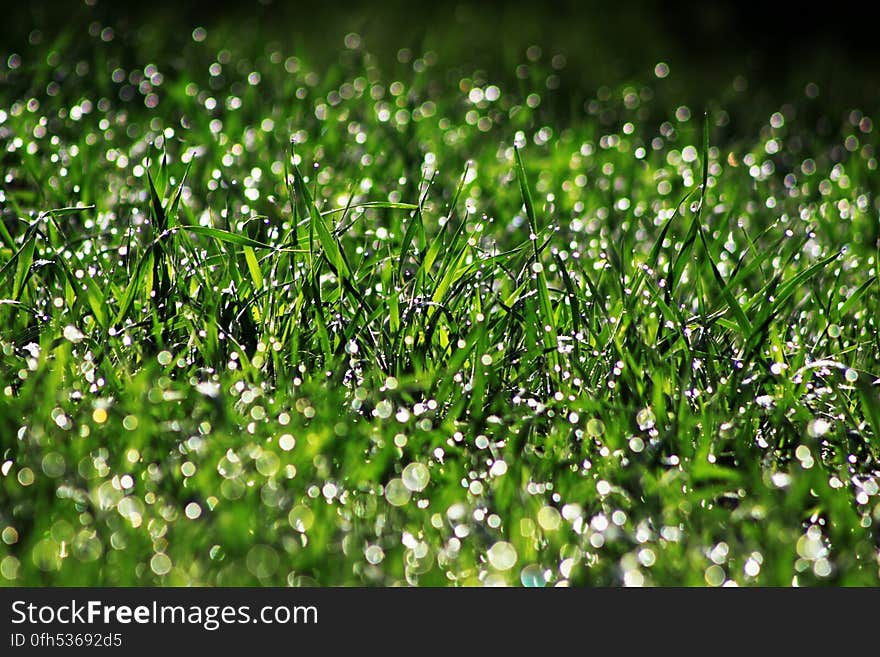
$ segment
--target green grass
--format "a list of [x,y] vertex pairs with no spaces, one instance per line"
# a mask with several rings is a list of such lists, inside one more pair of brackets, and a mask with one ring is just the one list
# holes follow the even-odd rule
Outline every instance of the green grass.
[[828,115],[811,89],[772,107],[754,107],[738,80],[702,114],[649,69],[641,79],[612,81],[572,109],[552,87],[561,59],[530,57],[507,81],[449,67],[434,52],[404,55],[391,72],[354,40],[332,68],[311,69],[309,58],[234,32],[234,25],[201,41],[166,38],[177,50],[123,71],[117,46],[72,30],[6,61],[0,98],[0,585],[472,585],[476,584],[575,585],[876,585],[880,582],[878,460],[880,448],[877,134],[865,107]]

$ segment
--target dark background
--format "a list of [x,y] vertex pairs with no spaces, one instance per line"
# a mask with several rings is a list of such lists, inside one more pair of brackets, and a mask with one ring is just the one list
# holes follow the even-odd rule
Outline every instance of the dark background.
[[26,62],[35,62],[56,48],[67,59],[94,57],[89,25],[112,26],[117,36],[106,52],[124,69],[139,69],[151,62],[186,72],[207,64],[185,59],[192,50],[192,29],[198,26],[207,28],[209,37],[200,51],[207,58],[228,47],[237,57],[260,57],[273,50],[303,58],[315,71],[332,70],[338,58],[349,56],[343,45],[345,35],[356,31],[386,78],[407,80],[413,75],[412,64],[398,62],[398,50],[409,47],[415,57],[432,50],[438,62],[429,74],[452,86],[480,70],[481,77],[516,89],[516,66],[526,62],[526,48],[537,44],[543,52],[540,66],[549,71],[552,56],[564,53],[568,64],[557,73],[560,83],[554,94],[554,119],[561,126],[583,115],[585,103],[604,86],[653,83],[656,63],[668,62],[672,74],[654,89],[666,106],[686,105],[697,110],[727,111],[739,134],[752,134],[771,113],[804,95],[807,83],[815,83],[821,94],[810,105],[819,133],[856,109],[870,115],[880,112],[880,52],[875,34],[878,24],[870,3],[720,2],[666,3],[629,0],[559,0],[546,2],[451,0],[362,2],[301,2],[285,0],[147,0],[137,3],[108,0],[50,0],[12,3],[0,0],[0,84],[11,85],[14,93],[27,93],[31,81],[26,67],[4,78],[2,70],[9,53],[21,53]]
[[585,79],[603,72],[629,76],[662,59],[671,63],[674,70],[685,68],[700,76],[717,77],[735,71],[760,81],[802,77],[807,73],[817,77],[870,77],[869,84],[876,86],[880,53],[871,3],[799,3],[697,2],[681,3],[637,2],[633,0],[522,2],[437,0],[430,2],[387,0],[383,2],[300,2],[280,0],[198,0],[119,2],[112,0],[82,0],[15,2],[2,1],[0,31],[5,51],[22,47],[34,26],[51,33],[84,14],[118,26],[180,31],[187,37],[193,26],[235,22],[243,30],[257,30],[268,39],[297,42],[315,52],[340,47],[343,34],[353,30],[363,35],[366,47],[379,54],[402,47],[438,46],[465,61],[499,61],[532,42],[567,55],[571,64],[583,66]]

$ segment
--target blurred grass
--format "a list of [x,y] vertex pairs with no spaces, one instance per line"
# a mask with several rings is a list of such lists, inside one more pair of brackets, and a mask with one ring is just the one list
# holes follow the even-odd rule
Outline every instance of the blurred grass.
[[627,2],[606,8],[562,3],[557,10],[438,5],[421,13],[393,3],[380,13],[354,7],[245,6],[224,12],[157,4],[123,12],[110,3],[63,13],[50,3],[17,8],[39,31],[15,29],[0,65],[0,137],[3,173],[0,208],[0,583],[5,585],[484,584],[565,585],[877,584],[878,574],[878,361],[876,91],[856,28],[844,46],[813,30],[787,41],[784,21],[702,51],[743,19],[702,9],[638,12]]

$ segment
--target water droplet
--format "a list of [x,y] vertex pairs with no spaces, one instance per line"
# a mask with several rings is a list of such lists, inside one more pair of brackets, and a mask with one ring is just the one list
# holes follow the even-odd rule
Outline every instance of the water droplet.
[[376,545],[369,545],[365,550],[365,557],[368,562],[373,565],[376,565],[380,563],[384,560],[385,554],[382,548]]
[[495,569],[503,571],[508,570],[514,566],[517,560],[517,553],[513,545],[505,541],[498,541],[488,551],[487,555],[489,562]]
[[504,475],[508,471],[508,467],[505,461],[501,459],[497,459],[499,460],[494,461],[489,471],[490,475],[494,477],[499,477]]
[[385,487],[385,497],[389,504],[393,506],[400,507],[406,505],[410,500],[412,493],[400,478],[394,478]]
[[430,473],[427,467],[420,463],[411,463],[405,467],[402,473],[402,480],[407,489],[414,492],[418,492],[424,490],[427,486],[430,480]]
[[628,443],[631,450],[636,453],[641,453],[644,449],[644,441],[639,437],[635,436],[630,439]]
[[[211,398],[215,398],[219,396],[220,386],[218,383],[210,381],[205,381],[203,382],[199,382],[196,386],[196,390],[200,393]],[[162,353],[168,353],[167,351]]]
[[712,565],[706,569],[704,576],[705,576],[705,580],[710,586],[717,587],[723,585],[725,578],[725,571],[720,565]]
[[1,540],[8,545],[12,545],[18,541],[19,535],[17,531],[14,527],[7,526],[0,535]]
[[532,564],[523,568],[520,574],[520,580],[523,586],[528,587],[543,587],[547,584],[543,568],[537,565]]
[[391,403],[387,400],[381,400],[376,406],[374,413],[377,417],[384,419],[388,418],[392,415],[393,407]]
[[10,555],[4,558],[0,563],[0,575],[8,580],[13,580],[17,578],[20,565],[18,559]]
[[309,508],[302,505],[298,505],[291,510],[288,516],[288,523],[297,531],[304,533],[310,529],[314,523],[314,514]]
[[603,435],[605,428],[604,423],[600,420],[596,418],[592,418],[587,422],[586,429],[588,434],[592,437],[597,438]]
[[86,337],[78,327],[72,325],[68,325],[63,329],[63,334],[64,338],[73,343],[78,343],[85,339]]
[[644,431],[654,427],[655,423],[655,416],[650,408],[644,408],[637,413],[636,417],[636,421],[640,429]]
[[554,531],[558,529],[561,523],[561,516],[559,512],[555,507],[549,506],[544,506],[539,511],[537,515],[538,524],[546,531]]
[[809,435],[814,438],[818,438],[827,434],[831,427],[830,423],[822,417],[818,418],[814,418],[808,425],[807,430]]
[[58,452],[53,451],[46,454],[42,460],[42,469],[46,476],[54,478],[62,476],[64,474],[66,467],[64,457]]
[[35,477],[33,471],[27,467],[23,467],[19,472],[17,478],[18,482],[23,486],[28,486],[34,483]]
[[32,561],[36,567],[45,572],[56,571],[60,569],[62,564],[61,547],[53,538],[45,538],[37,542],[31,550]]
[[167,574],[172,569],[172,561],[165,553],[155,553],[150,562],[150,569],[156,574],[161,576]]
[[264,451],[256,460],[256,468],[259,473],[266,477],[271,477],[277,472],[280,466],[280,459],[274,452]]

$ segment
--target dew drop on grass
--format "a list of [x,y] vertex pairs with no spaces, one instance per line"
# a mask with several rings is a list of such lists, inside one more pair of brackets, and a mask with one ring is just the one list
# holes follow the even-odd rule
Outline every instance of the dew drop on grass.
[[596,418],[592,418],[587,422],[586,429],[588,434],[592,437],[597,438],[603,435],[605,428],[604,423],[600,420]]
[[29,486],[34,483],[35,477],[33,472],[29,467],[25,467],[20,470],[18,474],[17,479],[20,485],[25,486]]
[[31,550],[32,561],[36,567],[45,572],[58,571],[62,566],[61,547],[53,538],[44,538],[37,543]]
[[194,502],[190,502],[185,508],[185,513],[186,517],[192,520],[196,519],[201,516],[202,510],[199,504]]
[[198,383],[195,387],[198,392],[208,397],[215,398],[219,396],[220,388],[218,383],[210,381],[204,381]]
[[547,584],[544,571],[539,565],[532,564],[523,568],[520,573],[520,581],[524,587],[543,587]]
[[53,451],[48,453],[43,457],[41,466],[44,473],[51,478],[56,478],[61,476],[64,474],[66,467],[64,457],[58,452]]
[[831,563],[825,558],[820,558],[814,563],[813,568],[814,572],[817,576],[822,578],[827,577],[831,575],[832,571]]
[[705,580],[710,586],[717,587],[723,585],[725,578],[725,571],[720,565],[712,565],[706,569],[704,574]]
[[774,486],[778,488],[784,488],[788,487],[791,483],[792,479],[791,475],[781,472],[776,472],[771,476],[771,480]]
[[100,557],[103,552],[103,546],[100,540],[97,536],[94,530],[84,529],[77,534],[72,546],[72,554],[79,560],[83,562],[90,562],[95,561]]
[[14,544],[18,541],[19,535],[17,531],[14,527],[7,526],[0,535],[0,539],[8,545]]
[[338,495],[339,491],[338,487],[332,482],[328,482],[324,484],[321,490],[321,493],[327,501],[328,503],[334,499]]
[[70,429],[70,420],[60,408],[53,409],[52,416],[54,421],[60,429]]
[[10,555],[4,558],[0,563],[0,576],[8,580],[13,580],[17,579],[20,566],[18,559]]
[[262,579],[269,577],[276,571],[280,563],[280,559],[276,551],[268,545],[258,544],[249,549],[246,559],[246,565],[249,571],[257,578]]
[[654,551],[650,548],[644,548],[639,551],[638,556],[639,562],[645,567],[649,567],[653,566],[656,561],[656,555]]
[[644,449],[644,442],[640,437],[637,436],[630,438],[629,443],[628,443],[631,450],[636,453],[641,453]]
[[854,369],[850,368],[845,371],[844,377],[848,383],[854,383],[858,380],[859,376],[858,372]]
[[487,555],[489,562],[493,568],[502,571],[508,570],[514,566],[517,560],[517,553],[513,545],[505,541],[498,541],[488,551]]
[[538,511],[537,518],[538,523],[544,531],[556,531],[559,527],[561,523],[561,516],[559,512],[555,507],[549,506],[544,506]]
[[280,459],[274,452],[264,451],[256,460],[256,468],[259,473],[266,477],[271,477],[277,472],[280,466]]
[[166,575],[172,569],[172,560],[165,554],[160,552],[155,554],[151,559],[150,564],[151,570],[157,575]]
[[386,400],[381,400],[376,406],[374,413],[377,417],[382,419],[386,419],[390,417],[393,411],[393,407],[390,401]]
[[314,514],[308,507],[301,505],[296,505],[290,512],[288,516],[288,521],[292,528],[301,533],[305,533],[311,528],[314,523]]
[[373,565],[376,565],[380,563],[384,560],[385,554],[382,548],[376,545],[369,545],[365,550],[365,557],[368,562]]
[[814,438],[819,438],[827,434],[831,427],[830,423],[823,418],[814,418],[808,425],[807,430],[809,435]]
[[385,498],[391,506],[401,507],[407,504],[410,500],[412,492],[400,478],[394,478],[385,487]]
[[296,442],[294,438],[291,434],[284,434],[278,438],[278,443],[280,448],[285,451],[291,451],[295,446]]
[[157,360],[160,365],[166,366],[170,364],[174,356],[168,350],[162,350],[157,356]]
[[71,325],[67,325],[63,330],[63,334],[64,338],[71,342],[75,344],[80,342],[86,338],[80,329],[75,326]]
[[582,516],[582,509],[580,505],[575,503],[571,503],[563,506],[562,511],[562,515],[566,520],[570,521],[574,521]]
[[644,408],[637,413],[636,417],[636,421],[640,429],[644,431],[653,428],[655,424],[655,416],[650,408]]
[[428,469],[424,464],[418,463],[411,463],[405,467],[402,473],[402,480],[406,488],[414,492],[418,492],[424,490],[427,486],[430,480],[430,474]]
[[508,471],[508,467],[506,461],[499,459],[494,461],[489,471],[490,475],[494,477],[500,477],[504,475]]
[[232,453],[227,453],[218,463],[217,470],[220,475],[226,479],[233,479],[239,476],[242,471],[241,461]]

